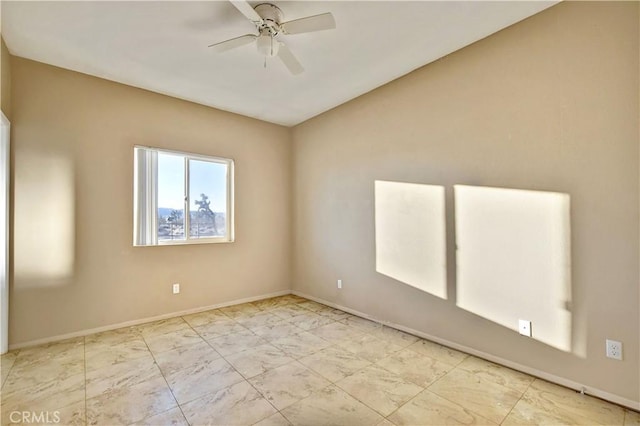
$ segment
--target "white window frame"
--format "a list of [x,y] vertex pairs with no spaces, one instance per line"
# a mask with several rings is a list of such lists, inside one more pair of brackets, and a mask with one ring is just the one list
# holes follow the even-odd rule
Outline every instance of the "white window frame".
[[[234,242],[234,160],[226,158],[158,148],[139,145],[134,145],[134,226],[133,245],[141,247],[175,245],[223,243]],[[190,160],[194,160],[212,163],[223,164],[227,166],[226,184],[227,190],[225,225],[225,236],[198,237],[190,237],[190,197],[189,164]],[[183,157],[184,163],[184,225],[184,239],[176,240],[158,240],[158,208],[157,204],[158,182],[157,153],[163,153]]]
[[4,354],[8,351],[9,309],[9,291],[10,283],[9,266],[10,262],[9,253],[9,246],[10,226],[9,222],[10,204],[10,123],[6,116],[0,110],[0,164],[2,165],[0,173],[0,226],[2,237],[0,243],[1,247],[0,252],[0,354]]

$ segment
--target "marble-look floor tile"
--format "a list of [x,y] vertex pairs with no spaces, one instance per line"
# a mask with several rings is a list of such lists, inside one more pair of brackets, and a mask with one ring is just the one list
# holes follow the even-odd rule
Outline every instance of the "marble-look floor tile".
[[380,415],[333,384],[288,407],[282,411],[283,416],[294,425],[335,426],[368,426],[375,425],[383,419]]
[[[82,426],[86,425],[86,416],[85,401],[81,401],[81,402],[57,409],[59,421],[58,424],[70,426]],[[52,423],[44,423],[49,425]]]
[[207,340],[231,334],[239,333],[248,331],[248,329],[232,319],[226,318],[221,318],[212,321],[208,324],[197,326],[194,327],[195,331],[202,337]]
[[11,372],[7,377],[5,385],[14,389],[35,386],[39,383],[63,379],[84,372],[84,338],[74,338],[58,342],[22,349],[18,354],[12,367]]
[[307,313],[302,313],[289,319],[290,322],[300,328],[307,331],[324,325],[329,324],[334,322],[334,320],[326,316],[322,316],[316,313],[308,311]]
[[84,401],[85,395],[85,378],[83,373],[63,379],[39,383],[35,386],[26,388],[20,387],[13,389],[7,385],[2,389],[2,399],[0,409],[0,413],[2,413],[2,424],[6,424],[10,422],[8,417],[12,411],[52,411]]
[[215,309],[188,315],[182,317],[183,320],[192,327],[202,326],[207,325],[213,322],[221,320],[227,320],[229,319],[221,310]]
[[150,355],[148,347],[144,340],[141,337],[137,339],[115,344],[105,347],[102,343],[98,344],[89,344],[85,345],[85,363],[87,372],[101,368],[110,365],[128,361],[138,358]]
[[186,329],[190,329],[190,326],[180,316],[143,324],[136,327],[145,339],[153,338],[164,334],[181,331]]
[[126,327],[85,336],[85,345],[92,346],[100,346],[107,348],[112,345],[120,344],[126,342],[134,340],[140,340],[142,336],[137,326],[130,327]]
[[371,365],[355,373],[336,383],[336,385],[360,401],[361,401],[382,415],[387,416],[396,410],[424,389],[424,388],[406,380],[395,374],[376,365]]
[[151,354],[129,361],[108,366],[95,370],[90,371],[86,375],[86,398],[91,398],[114,390],[118,388],[128,387],[160,377],[161,373]]
[[279,307],[287,305],[291,303],[290,299],[279,297],[272,297],[274,298],[262,299],[251,303],[256,307],[261,310],[266,311]]
[[624,409],[618,406],[587,395],[583,395],[576,391],[536,379],[513,409],[503,424],[540,424],[605,425],[623,424],[624,420]]
[[283,415],[278,412],[254,424],[254,426],[290,426],[291,424]]
[[275,308],[269,312],[283,319],[287,319],[287,320],[291,318],[299,315],[306,312],[310,312],[309,310],[302,307],[297,304],[289,304]]
[[252,316],[244,318],[240,318],[236,321],[243,326],[251,330],[256,328],[279,323],[282,323],[284,320],[280,317],[269,312],[263,312]]
[[287,301],[291,304],[295,304],[308,301],[309,300],[305,298],[294,294],[286,294],[288,295],[281,296],[279,297],[283,300]]
[[383,340],[388,341],[396,345],[404,348],[420,340],[420,338],[416,336],[401,331],[387,326],[382,326],[381,328],[371,331],[368,333]]
[[[390,426],[432,424],[494,424],[510,409],[502,424],[640,425],[640,414],[465,354],[400,331],[297,296],[289,295],[100,333],[20,350],[1,356],[0,368],[2,424],[12,424],[8,416],[13,411],[56,413],[60,424],[78,425],[95,424],[188,425],[176,400],[193,407],[192,417],[201,416],[202,423],[278,425],[354,424]],[[401,406],[407,396],[402,387],[413,385],[426,389]],[[385,414],[400,405],[386,420],[375,409]],[[246,328],[257,330],[264,338]],[[339,387],[347,387],[352,396]]]
[[276,409],[270,404],[245,380],[234,385],[207,395],[183,405],[182,409],[189,423],[193,425],[252,425],[276,413]]
[[293,362],[276,368],[258,376],[248,380],[267,400],[279,410],[281,410],[294,403],[331,384],[330,382],[318,375],[299,363]]
[[205,342],[201,342],[195,344],[184,346],[171,351],[163,352],[154,357],[160,369],[165,376],[172,374],[177,371],[195,366],[200,366],[208,364],[220,358],[220,354]]
[[50,360],[65,358],[72,358],[81,357],[81,355],[84,350],[84,337],[78,337],[57,342],[25,348],[20,350],[16,359],[16,365],[36,363],[41,363]]
[[470,356],[459,364],[458,368],[468,371],[482,378],[513,389],[521,393],[525,392],[534,379],[532,376],[480,359],[473,356]]
[[84,357],[84,346],[74,346],[74,347],[48,354],[43,353],[41,358],[37,358],[33,356],[17,356],[3,386],[12,389],[34,387],[40,383],[61,380],[79,374],[83,374],[85,370]]
[[338,321],[343,320],[351,315],[341,310],[332,308],[327,308],[329,309],[323,309],[318,311],[318,314],[327,317],[336,321]]
[[258,308],[250,303],[243,303],[245,304],[234,305],[226,307],[220,308],[220,311],[229,317],[233,319],[238,319],[243,318],[254,315],[263,311]]
[[198,364],[179,370],[165,377],[173,393],[179,404],[183,404],[207,394],[221,389],[242,381],[243,377],[224,359],[220,358],[205,364]]
[[271,345],[265,344],[256,347],[250,350],[234,354],[226,357],[229,363],[231,363],[236,370],[246,378],[250,378],[263,373],[277,367],[293,361],[293,359],[289,357],[283,352]]
[[340,322],[344,324],[358,329],[363,332],[368,333],[374,333],[382,329],[382,324],[363,318],[356,316],[351,315],[340,321]]
[[3,385],[9,373],[15,362],[18,353],[17,351],[13,351],[7,353],[0,356],[0,386]]
[[400,376],[405,379],[419,386],[426,387],[445,375],[449,371],[454,367],[410,350],[404,349],[378,361],[377,365]]
[[332,343],[336,344],[346,340],[350,340],[362,335],[363,333],[357,329],[338,322],[334,322],[329,324],[310,330],[311,333]]
[[427,390],[425,390],[418,395],[389,416],[389,420],[395,425],[402,426],[453,425],[494,425],[496,424],[482,417]]
[[381,340],[369,334],[365,334],[354,338],[354,339],[345,341],[339,344],[339,346],[355,354],[361,358],[365,359],[371,362],[375,362],[401,350],[402,348],[387,341]]
[[624,426],[640,426],[640,412],[630,410],[626,409],[625,412]]
[[298,303],[299,306],[311,311],[317,312],[320,311],[325,311],[333,308],[331,308],[325,305],[312,301],[307,301]]
[[188,345],[205,342],[196,331],[189,327],[184,329],[154,336],[146,338],[145,340],[149,348],[154,355]]
[[292,336],[288,336],[271,341],[271,344],[284,352],[289,356],[297,359],[306,356],[308,356],[332,345],[325,340],[310,333],[306,332],[303,332]]
[[256,347],[267,343],[266,341],[248,330],[245,329],[244,331],[237,333],[222,336],[208,340],[212,347],[223,356],[231,355],[237,353],[252,349]]
[[147,418],[130,426],[189,426],[180,408],[177,407],[153,416]]
[[468,355],[450,348],[422,339],[407,347],[407,348],[411,350],[454,366],[458,365],[461,362],[468,357]]
[[166,411],[177,406],[176,402],[166,384],[164,378],[160,377],[155,379],[133,385],[129,387],[119,387],[114,390],[86,400],[87,414],[87,423],[93,425],[127,425]]
[[371,363],[340,347],[329,347],[309,356],[298,359],[303,364],[329,380],[335,382],[340,380],[371,364]]
[[[19,424],[34,426],[58,424],[68,426],[82,426],[86,425],[86,421],[85,404],[83,399],[83,401],[64,407],[44,411],[38,410],[31,410],[14,412],[10,412],[8,418],[10,425]],[[26,416],[24,419],[22,416]]]
[[496,423],[501,423],[522,395],[522,393],[490,381],[484,379],[464,370],[454,369],[448,373],[442,378],[429,387],[430,391],[444,398],[478,414],[483,417]]
[[304,331],[303,329],[299,328],[291,323],[284,321],[277,323],[254,328],[252,331],[257,335],[266,340],[273,340],[281,338],[287,336],[291,336]]

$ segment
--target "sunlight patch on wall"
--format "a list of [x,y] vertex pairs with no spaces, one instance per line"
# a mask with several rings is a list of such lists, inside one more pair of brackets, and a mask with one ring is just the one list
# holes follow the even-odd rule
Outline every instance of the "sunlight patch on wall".
[[445,196],[444,187],[440,186],[384,181],[375,181],[375,229],[376,251],[376,271],[409,285],[443,299],[447,299],[446,282],[446,242],[445,219]]
[[67,157],[50,153],[40,153],[33,151],[21,151],[18,155],[26,157],[19,160],[19,164],[29,164],[29,168],[16,168],[15,176],[14,229],[14,275],[22,287],[31,287],[60,285],[73,274],[75,251],[75,201],[74,170],[72,161]]
[[517,330],[518,320],[524,319],[532,322],[532,338],[564,351],[571,351],[571,304],[570,199],[568,194],[549,192],[455,185],[455,205],[457,258],[457,306],[509,328]]

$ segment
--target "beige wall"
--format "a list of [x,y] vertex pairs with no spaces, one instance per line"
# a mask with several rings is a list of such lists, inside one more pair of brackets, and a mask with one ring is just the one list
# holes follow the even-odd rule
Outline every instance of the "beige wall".
[[[2,44],[2,109],[12,107],[14,208],[14,277],[11,292],[10,344],[284,290],[294,289],[497,356],[637,401],[639,389],[638,235],[640,210],[638,76],[638,3],[564,3],[292,129],[285,128],[14,57],[9,70],[7,48]],[[456,307],[453,196],[454,183],[561,192],[571,196],[572,296],[572,351],[566,352],[517,335],[510,329]],[[132,248],[132,145],[141,144],[235,158],[236,162],[236,240],[234,244]],[[445,186],[446,208],[448,299],[442,300],[375,272],[374,179]],[[622,340],[626,357],[622,363],[604,358],[604,338]],[[182,294],[171,296],[170,283],[181,282]],[[344,289],[336,290],[335,279],[343,279]]]
[[[289,129],[23,59],[12,57],[13,119],[13,177],[15,206],[13,230],[14,272],[10,303],[10,345],[41,338],[290,289],[290,201],[291,187],[290,165],[291,143]],[[140,144],[235,159],[235,230],[236,242],[229,244],[206,244],[186,246],[132,247],[132,184],[134,144]],[[181,295],[170,294],[173,282],[182,283]]]
[[7,118],[11,119],[11,77],[10,58],[10,54],[3,39],[0,36],[0,108]]
[[[639,401],[639,249],[638,245],[639,209],[638,2],[574,2],[561,4],[294,128],[294,289],[368,314],[378,319],[392,322],[629,399]],[[572,277],[571,282],[571,350],[567,352],[518,335],[515,331],[457,307],[453,191],[454,183],[567,193],[570,197]],[[374,179],[440,185],[446,189],[446,207],[448,299],[441,299],[375,272]],[[605,358],[605,338],[623,341],[625,358],[622,362]],[[336,290],[336,279],[343,279],[343,290]]]

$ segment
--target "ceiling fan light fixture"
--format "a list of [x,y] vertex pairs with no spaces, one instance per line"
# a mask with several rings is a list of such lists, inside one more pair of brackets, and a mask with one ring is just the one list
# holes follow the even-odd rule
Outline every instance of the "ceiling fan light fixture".
[[227,40],[209,45],[215,52],[224,52],[250,43],[255,41],[257,49],[264,59],[265,69],[268,58],[278,57],[291,74],[296,75],[301,73],[305,70],[296,57],[291,51],[286,44],[275,39],[281,35],[300,34],[332,29],[336,28],[335,19],[330,12],[305,17],[284,22],[284,15],[278,7],[270,3],[261,3],[253,7],[245,0],[229,0],[256,28],[258,34],[247,34]]
[[257,49],[263,56],[268,57],[273,57],[277,56],[279,48],[279,43],[267,32],[260,34],[256,40]]

